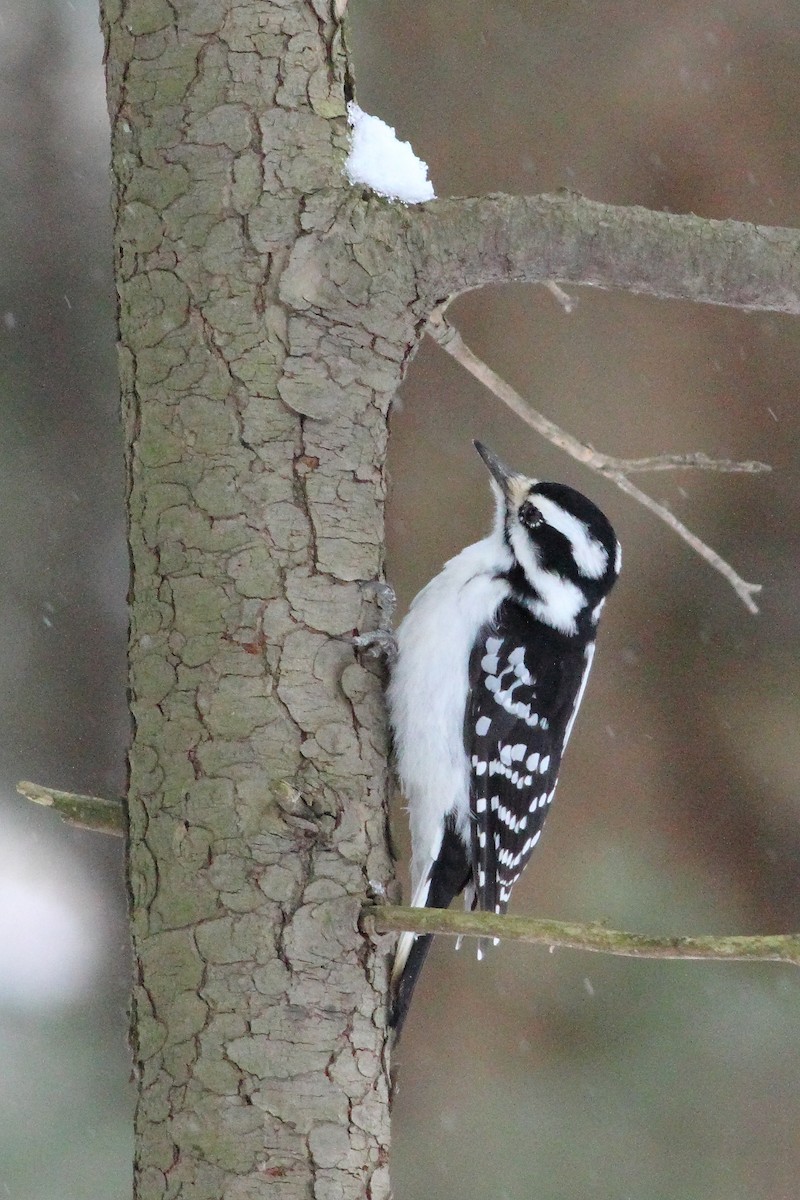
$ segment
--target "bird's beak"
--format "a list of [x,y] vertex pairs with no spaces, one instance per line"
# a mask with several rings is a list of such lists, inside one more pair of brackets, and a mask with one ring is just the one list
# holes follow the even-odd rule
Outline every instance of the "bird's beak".
[[511,482],[517,478],[517,473],[511,470],[487,447],[475,439],[473,444],[505,497],[509,498]]

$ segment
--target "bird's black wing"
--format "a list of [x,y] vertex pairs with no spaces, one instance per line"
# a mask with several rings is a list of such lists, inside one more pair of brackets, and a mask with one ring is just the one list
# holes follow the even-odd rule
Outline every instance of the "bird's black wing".
[[473,882],[479,909],[505,913],[513,887],[539,839],[555,789],[563,750],[591,662],[593,643],[567,637],[536,620],[517,602],[509,599],[502,604],[493,622],[481,631],[470,658],[470,697],[466,708],[464,736],[471,776],[472,852]]

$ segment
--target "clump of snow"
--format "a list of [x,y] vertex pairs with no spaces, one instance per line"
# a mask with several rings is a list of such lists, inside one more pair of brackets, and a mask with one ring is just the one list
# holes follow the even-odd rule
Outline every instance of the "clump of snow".
[[435,199],[433,185],[428,179],[428,165],[416,156],[409,142],[401,142],[397,137],[394,129],[378,118],[365,113],[355,102],[349,102],[348,107],[348,118],[352,131],[351,149],[345,165],[345,172],[351,183],[366,185],[379,194],[408,204],[419,203]]

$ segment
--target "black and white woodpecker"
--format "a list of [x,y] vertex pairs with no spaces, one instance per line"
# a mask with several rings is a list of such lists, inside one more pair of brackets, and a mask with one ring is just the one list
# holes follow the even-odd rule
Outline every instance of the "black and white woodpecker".
[[[453,557],[416,597],[397,632],[397,655],[387,691],[398,773],[409,811],[412,839],[412,905],[445,908],[464,890],[466,908],[505,913],[514,886],[539,839],[554,794],[562,756],[573,727],[592,662],[600,612],[621,568],[621,549],[610,522],[591,501],[569,486],[533,479],[508,469],[484,444],[474,444],[491,474],[497,510],[491,534]],[[393,972],[392,1024],[399,1033],[432,937],[407,933],[400,936]]]

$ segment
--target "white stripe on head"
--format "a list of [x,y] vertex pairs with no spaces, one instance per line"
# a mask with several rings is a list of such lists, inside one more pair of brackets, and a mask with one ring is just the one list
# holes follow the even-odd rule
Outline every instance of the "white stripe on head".
[[525,602],[533,615],[552,627],[568,635],[576,632],[576,618],[586,604],[586,596],[580,588],[556,572],[545,570],[539,563],[535,549],[527,533],[519,525],[513,524],[509,535],[515,555],[529,582],[541,598]]
[[586,523],[564,509],[561,505],[546,497],[534,493],[529,497],[530,501],[542,514],[547,524],[564,535],[569,541],[573,558],[580,574],[587,578],[598,579],[605,573],[608,565],[608,553],[601,543],[591,535]]

